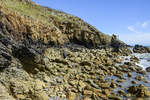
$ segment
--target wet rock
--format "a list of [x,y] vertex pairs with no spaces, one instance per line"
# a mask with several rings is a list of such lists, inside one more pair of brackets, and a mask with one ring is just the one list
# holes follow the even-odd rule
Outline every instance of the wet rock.
[[114,59],[114,62],[119,63],[123,62],[122,61],[122,59],[121,58],[118,58]]
[[136,53],[150,53],[150,49],[147,47],[140,45],[135,45],[133,49],[133,52]]
[[130,77],[132,77],[132,73],[128,73],[128,75],[127,73],[128,77],[132,78]]
[[126,62],[123,64],[130,66],[135,65],[131,62]]
[[119,90],[118,93],[125,96],[126,94],[126,92],[122,90]]
[[117,82],[122,83],[126,81],[125,79],[118,79]]
[[146,75],[146,71],[145,70],[141,70],[141,71],[136,72],[139,73],[143,75]]
[[144,81],[146,79],[142,76],[136,76],[135,79],[140,81]]
[[148,72],[150,72],[150,67],[147,67],[146,70]]
[[131,56],[130,61],[139,62],[139,58],[138,58],[135,56]]
[[131,86],[128,88],[128,92],[129,92],[136,95],[138,97],[149,97],[150,96],[150,92],[148,88],[149,87],[143,86],[145,85],[141,85],[137,86]]
[[133,80],[133,81],[130,82],[133,84],[137,84],[137,82]]
[[121,79],[125,79],[124,78],[123,74],[117,74],[113,75]]

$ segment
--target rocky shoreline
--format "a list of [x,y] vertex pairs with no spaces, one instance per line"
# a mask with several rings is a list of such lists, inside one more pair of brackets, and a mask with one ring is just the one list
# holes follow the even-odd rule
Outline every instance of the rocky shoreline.
[[[119,40],[116,35],[109,36],[101,32],[81,19],[75,16],[70,15],[66,13],[38,5],[30,0],[1,0],[0,3],[0,100],[145,100],[149,100],[150,94],[149,77],[149,73],[144,70],[136,64],[141,60],[134,55],[133,55],[131,51],[126,44]],[[138,46],[134,51],[139,52],[141,47],[142,46]],[[150,49],[143,48],[141,53],[146,52]]]
[[[0,87],[2,91],[0,95],[0,99],[3,100],[2,98],[10,100],[63,100],[115,100],[132,99],[139,100],[136,98],[143,98],[143,100],[150,96],[149,87],[144,84],[149,84],[149,82],[146,78],[147,72],[140,67],[135,64],[140,60],[134,56],[127,57],[131,53],[128,48],[121,48],[119,51],[121,52],[114,52],[113,48],[95,49],[89,49],[83,46],[75,44],[71,44],[64,46],[47,46],[42,44],[34,45],[32,44],[24,45],[28,43],[23,42],[20,44],[14,41],[14,43],[10,40],[3,37],[1,40],[1,47],[0,45],[1,53],[1,61],[4,61],[5,68],[1,67],[0,77]],[[43,50],[38,50],[38,46],[42,45]],[[7,40],[9,42],[3,42]]]

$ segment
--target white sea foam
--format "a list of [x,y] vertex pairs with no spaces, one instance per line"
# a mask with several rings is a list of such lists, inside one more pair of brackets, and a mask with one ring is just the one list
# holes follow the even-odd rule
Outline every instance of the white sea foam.
[[143,68],[143,69],[147,69],[145,68],[150,67],[150,53],[144,53],[142,54],[136,53],[133,54],[140,59],[140,62],[136,64],[139,66]]

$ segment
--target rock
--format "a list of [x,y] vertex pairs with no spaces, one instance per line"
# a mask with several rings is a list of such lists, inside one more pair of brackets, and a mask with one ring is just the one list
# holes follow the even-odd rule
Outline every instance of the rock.
[[99,88],[99,86],[94,83],[92,79],[91,81],[89,78],[88,82],[91,86],[95,88]]
[[107,99],[106,95],[105,95],[101,93],[98,94],[98,95],[100,98]]
[[144,81],[146,79],[142,76],[136,76],[135,79],[140,81]]
[[95,100],[99,100],[98,94],[97,96],[95,93],[94,94],[93,92],[92,99]]
[[35,49],[27,47],[28,46],[22,46],[24,45],[20,46],[17,46],[13,48],[13,56],[19,59],[21,62],[25,70],[30,73],[36,73],[37,72],[36,69],[38,69],[38,65],[40,69],[39,70],[43,69],[44,70],[42,65],[39,64],[41,60],[41,56],[40,58],[39,54],[40,56],[39,51],[38,53]]
[[113,75],[121,79],[124,79],[124,76],[121,74],[117,74]]
[[107,98],[111,99],[116,100],[124,100],[120,97],[115,95],[111,95]]
[[86,86],[86,85],[83,81],[79,81],[78,86],[79,91],[81,92]]
[[132,66],[134,64],[131,62],[124,62],[125,65]]
[[128,77],[132,78],[130,77],[132,77],[132,73],[129,72],[128,75]]
[[139,62],[139,58],[138,58],[135,56],[131,56],[130,61]]
[[88,71],[92,70],[91,69],[91,67],[86,65],[83,67]]
[[73,86],[76,86],[78,84],[78,80],[72,80],[74,81],[69,81],[69,84]]
[[12,58],[10,53],[8,49],[5,45],[0,42],[0,70],[2,70],[6,68],[8,68],[11,63]]
[[146,88],[144,85],[140,85],[138,86],[131,86],[128,88],[128,92],[129,92],[136,95],[138,97],[150,97],[150,92],[147,86]]
[[113,82],[111,82],[110,87],[112,88],[116,88],[117,86],[117,84]]
[[82,100],[93,100],[91,98],[87,97],[86,97]]
[[65,64],[63,65],[69,65],[68,61],[64,59],[60,59],[62,58],[53,60],[53,62]]
[[137,84],[137,82],[133,80],[133,81],[130,82],[133,84]]
[[146,75],[146,71],[145,70],[141,70],[141,71],[136,72],[139,73],[143,75]]
[[110,84],[108,83],[100,83],[100,87],[104,89],[109,89],[110,88]]
[[75,100],[77,98],[77,94],[73,92],[68,92],[66,95],[67,99],[70,100]]
[[105,89],[101,92],[103,93],[107,96],[110,96],[111,93],[109,89]]
[[125,44],[124,43],[119,41],[116,35],[113,34],[111,40],[111,46],[115,49],[112,51],[119,52],[121,48],[125,46]]
[[135,45],[133,49],[133,52],[136,53],[150,53],[150,49],[147,47],[140,45]]
[[91,97],[93,93],[92,91],[88,90],[84,90],[83,94],[86,96],[87,96]]
[[126,95],[125,91],[121,90],[119,90],[118,93],[124,96]]
[[112,66],[113,64],[113,63],[112,59],[105,59],[105,65],[108,66]]
[[85,65],[90,66],[92,65],[91,62],[88,61],[84,61],[79,64],[82,66],[87,66]]
[[0,85],[0,100],[16,100],[13,98],[14,97],[9,94],[7,89],[1,84]]
[[150,72],[150,67],[147,67],[146,70],[148,72]]
[[122,61],[122,59],[121,58],[118,58],[114,59],[114,62],[119,63],[123,62]]
[[[111,77],[109,81],[105,80],[105,77],[116,74],[123,79],[124,72],[122,72],[122,68],[117,68],[116,63],[121,63],[121,59],[117,56],[127,55],[128,53],[127,48],[118,47],[124,45],[115,35],[111,36],[103,34],[96,29],[79,18],[59,11],[33,4],[28,2],[29,0],[9,0],[9,4],[6,0],[0,0],[0,99],[2,95],[7,99],[13,100],[14,98],[18,100],[49,100],[51,96],[53,99],[57,99],[78,100],[76,99],[93,100],[105,99],[107,100],[114,88],[118,87],[118,83],[111,83]],[[28,8],[30,8],[30,6],[35,13],[32,14]],[[22,10],[21,4],[25,8]],[[114,50],[119,50],[116,52],[111,52]],[[2,4],[6,4],[4,8]],[[40,18],[36,16],[40,14]]]

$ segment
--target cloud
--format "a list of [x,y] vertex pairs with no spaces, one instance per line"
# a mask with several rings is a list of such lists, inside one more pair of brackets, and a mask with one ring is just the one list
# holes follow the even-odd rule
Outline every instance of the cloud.
[[135,24],[128,26],[127,29],[131,32],[139,34],[141,34],[145,33],[143,34],[150,33],[150,26],[149,21],[145,21],[141,23],[139,23],[139,22]]
[[128,30],[136,33],[140,33],[140,32],[136,30],[133,26],[128,26]]
[[126,43],[131,44],[137,44],[150,45],[150,38],[149,40],[150,36],[150,21],[143,21],[145,22],[140,22],[139,24],[139,22],[134,24],[127,27],[128,31],[128,34],[125,34],[121,37]]
[[145,21],[141,26],[144,28],[147,28],[148,24],[149,26],[149,21]]

